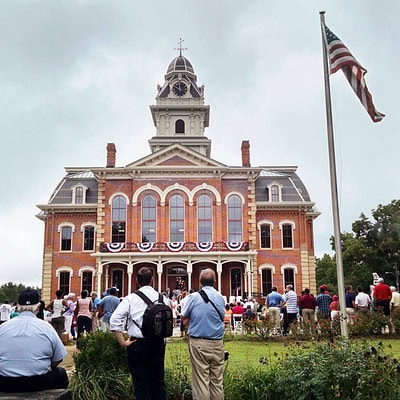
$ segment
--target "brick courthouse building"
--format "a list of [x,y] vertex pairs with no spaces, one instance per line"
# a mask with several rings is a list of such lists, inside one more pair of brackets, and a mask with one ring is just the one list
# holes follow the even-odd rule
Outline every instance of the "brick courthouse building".
[[313,221],[318,215],[303,183],[296,173],[296,167],[252,167],[250,161],[250,144],[246,140],[241,143],[241,166],[227,166],[211,158],[211,141],[204,135],[209,123],[209,105],[205,105],[204,88],[197,85],[197,79],[190,61],[181,54],[169,64],[163,86],[157,86],[156,104],[150,107],[156,135],[149,140],[151,154],[122,167],[117,166],[116,145],[110,142],[106,148],[106,166],[93,168],[66,168],[66,174],[56,188],[48,203],[37,205],[41,212],[37,215],[44,223],[44,242],[42,284],[44,301],[49,301],[58,287],[65,293],[72,292],[79,293],[83,289],[100,293],[110,286],[117,286],[121,297],[136,289],[136,273],[143,265],[154,269],[154,287],[159,290],[174,289],[178,283],[188,289],[198,289],[200,270],[207,267],[216,270],[218,290],[226,297],[235,296],[262,298],[276,285],[281,292],[286,284],[292,283],[298,293],[306,286],[315,292],[316,286],[313,234]]

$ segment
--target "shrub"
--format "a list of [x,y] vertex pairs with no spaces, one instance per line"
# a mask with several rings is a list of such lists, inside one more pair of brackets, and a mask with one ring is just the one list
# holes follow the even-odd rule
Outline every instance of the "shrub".
[[397,336],[400,336],[400,310],[396,310],[391,312],[391,320],[393,325],[394,331]]
[[266,316],[258,320],[252,320],[246,319],[243,321],[243,325],[245,333],[248,334],[253,333],[264,340],[270,340],[270,335],[273,331],[275,324],[274,320],[268,313]]
[[75,363],[75,371],[71,380],[70,387],[74,400],[92,400],[125,399],[132,398],[132,385],[129,373],[126,350],[121,347],[112,333],[107,331],[94,333],[81,338],[81,351],[73,356]]
[[352,343],[348,341],[343,341],[335,344],[324,344],[316,346],[315,350],[306,353],[300,352],[286,358],[282,364],[282,369],[276,379],[277,394],[284,397],[286,393],[293,393],[292,399],[313,400],[342,398],[347,399],[382,399],[391,400],[398,399],[400,395],[399,377],[398,375],[399,367],[396,360],[390,360],[383,352],[383,346],[371,347],[364,343]]
[[387,320],[384,315],[382,311],[372,311],[370,312],[359,312],[353,322],[353,324],[349,325],[349,331],[352,337],[367,337],[380,335],[383,331],[387,325]]

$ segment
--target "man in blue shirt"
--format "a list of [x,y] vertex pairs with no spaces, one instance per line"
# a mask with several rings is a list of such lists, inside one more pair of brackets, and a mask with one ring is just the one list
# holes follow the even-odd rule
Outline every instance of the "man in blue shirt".
[[64,389],[68,387],[68,379],[65,369],[57,366],[67,354],[63,344],[53,327],[47,322],[36,317],[40,303],[39,293],[35,290],[28,288],[21,292],[18,299],[19,316],[14,318],[0,326],[0,392],[27,392],[51,389]]
[[185,303],[182,310],[182,317],[189,319],[189,327],[188,331],[189,341],[189,350],[192,373],[192,390],[193,400],[224,400],[224,394],[223,385],[224,351],[223,339],[224,331],[224,314],[225,302],[222,296],[213,286],[215,282],[215,272],[211,269],[203,269],[200,274],[200,282],[202,290],[207,296],[202,295],[198,292],[191,294]]
[[102,316],[101,323],[101,330],[109,330],[111,316],[120,303],[120,299],[117,296],[117,289],[113,286],[109,291],[109,295],[105,296],[97,305],[97,309]]
[[279,293],[277,291],[277,287],[275,286],[271,288],[271,293],[268,294],[266,299],[266,303],[268,311],[268,312],[272,317],[274,321],[275,331],[277,334],[280,330],[280,320],[281,308],[285,303],[285,297]]

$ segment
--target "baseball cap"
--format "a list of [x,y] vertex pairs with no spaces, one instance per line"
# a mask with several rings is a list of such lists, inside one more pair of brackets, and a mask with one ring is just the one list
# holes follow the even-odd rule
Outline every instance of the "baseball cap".
[[21,292],[18,298],[18,304],[21,305],[34,305],[39,303],[40,301],[40,297],[39,293],[35,290],[30,288],[27,288]]

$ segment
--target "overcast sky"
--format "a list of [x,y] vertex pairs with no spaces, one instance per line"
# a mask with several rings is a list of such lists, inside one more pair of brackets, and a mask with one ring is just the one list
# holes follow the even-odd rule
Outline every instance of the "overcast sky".
[[0,284],[10,281],[41,286],[41,277],[44,224],[34,216],[40,211],[35,205],[46,203],[68,166],[105,166],[107,142],[115,142],[117,150],[117,166],[124,166],[150,153],[147,140],[156,134],[148,107],[155,102],[157,84],[163,84],[168,63],[176,57],[179,38],[184,38],[185,55],[193,64],[199,85],[205,84],[206,103],[211,106],[210,125],[205,135],[212,140],[212,158],[229,165],[241,165],[240,145],[242,140],[250,140],[252,166],[271,165],[298,166],[298,171],[321,215],[314,223],[316,256],[331,252],[329,238],[333,234],[319,10],[326,10],[326,24],[349,48],[361,64],[367,69],[366,80],[377,109],[387,115],[381,123],[374,124],[353,92],[341,71],[331,77],[331,82],[341,225],[341,231],[351,231],[351,224],[364,212],[369,216],[372,209],[399,198],[400,179],[398,170],[400,145],[398,100],[400,55],[398,36],[398,21],[400,2],[363,0],[341,1],[285,0],[219,1],[215,0],[125,1],[77,0],[55,1],[3,0],[0,5],[0,168],[0,247],[1,261]]

